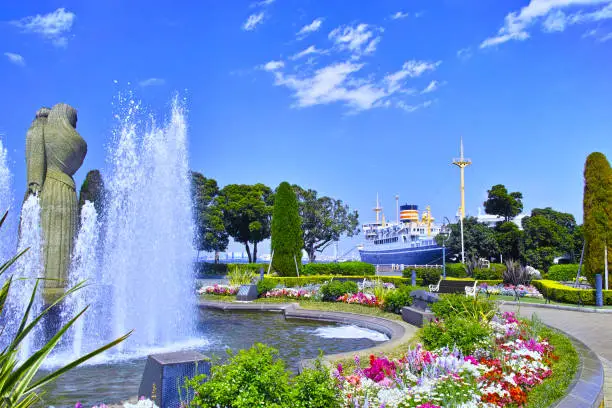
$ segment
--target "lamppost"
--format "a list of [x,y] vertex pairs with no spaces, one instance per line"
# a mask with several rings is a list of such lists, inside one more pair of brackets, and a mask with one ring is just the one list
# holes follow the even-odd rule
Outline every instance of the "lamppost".
[[465,264],[464,249],[464,233],[463,222],[463,218],[464,217],[460,216],[460,224],[461,244],[461,254],[462,264]]
[[[445,246],[446,242],[450,237],[452,230],[449,228],[443,228],[448,231],[447,237],[443,239],[443,277],[445,280],[446,276],[446,266],[445,257],[446,259]],[[450,225],[450,220],[446,217],[443,218],[449,223],[445,225]]]

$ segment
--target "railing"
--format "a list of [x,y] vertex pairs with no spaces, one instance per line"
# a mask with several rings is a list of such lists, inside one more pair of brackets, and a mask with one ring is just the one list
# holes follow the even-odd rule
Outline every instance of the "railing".
[[442,269],[443,265],[415,265],[393,264],[379,264],[375,265],[377,273],[382,272],[393,272],[395,271],[400,272],[406,269],[421,268]]

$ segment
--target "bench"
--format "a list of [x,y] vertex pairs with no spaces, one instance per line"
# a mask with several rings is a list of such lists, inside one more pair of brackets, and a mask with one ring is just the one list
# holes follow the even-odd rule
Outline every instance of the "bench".
[[466,296],[476,297],[477,293],[478,293],[477,282],[476,280],[458,280],[440,279],[437,285],[429,285],[430,292],[439,293],[465,293]]

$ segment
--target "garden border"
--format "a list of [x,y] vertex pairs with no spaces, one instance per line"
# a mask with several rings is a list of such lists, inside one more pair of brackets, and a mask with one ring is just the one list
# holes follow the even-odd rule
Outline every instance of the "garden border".
[[[315,320],[349,324],[381,332],[388,336],[389,340],[379,345],[370,348],[339,353],[323,355],[323,360],[328,363],[334,361],[352,357],[356,354],[365,354],[382,353],[393,349],[399,345],[408,342],[415,335],[417,328],[402,321],[397,321],[379,317],[347,312],[325,311],[306,309],[301,308],[298,303],[236,303],[201,300],[198,307],[228,311],[254,311],[283,313],[286,319],[294,319]],[[312,359],[304,359],[301,363],[302,368],[312,365]]]
[[605,374],[603,365],[596,353],[580,340],[573,336],[557,328],[550,327],[566,336],[572,343],[578,354],[580,362],[573,380],[569,386],[565,396],[552,406],[554,408],[575,408],[579,407],[598,408],[604,407],[604,394]]

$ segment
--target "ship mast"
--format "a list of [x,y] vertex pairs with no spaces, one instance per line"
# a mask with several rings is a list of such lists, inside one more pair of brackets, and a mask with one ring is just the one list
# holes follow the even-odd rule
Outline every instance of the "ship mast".
[[382,209],[379,204],[379,196],[377,192],[376,206],[373,210],[376,214],[376,224],[379,224],[380,220],[380,216],[379,214],[382,210]]
[[452,163],[460,168],[460,188],[461,198],[460,217],[462,221],[465,217],[465,197],[464,172],[464,168],[472,164],[471,160],[467,158],[464,158],[464,152],[462,138],[461,136],[460,143],[460,158],[454,158]]

